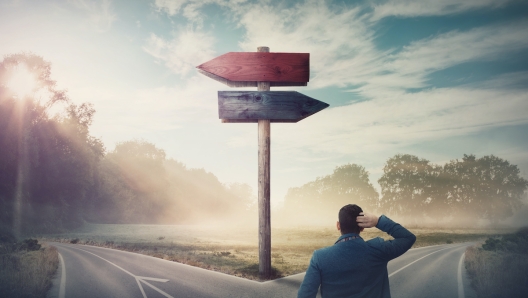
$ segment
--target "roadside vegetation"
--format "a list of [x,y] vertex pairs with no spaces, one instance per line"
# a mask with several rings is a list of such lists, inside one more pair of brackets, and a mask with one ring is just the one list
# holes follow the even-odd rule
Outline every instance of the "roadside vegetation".
[[[191,226],[123,225],[96,225],[92,224],[75,232],[50,236],[41,240],[77,244],[93,245],[138,253],[194,266],[258,281],[258,246],[256,229],[235,229],[231,227]],[[314,250],[334,244],[340,233],[332,228],[299,227],[293,228],[272,228],[272,257],[273,279],[303,272],[307,269],[308,264]],[[415,228],[410,230],[417,235],[416,247],[474,241],[482,241],[492,235],[506,234],[512,230],[485,230],[471,229],[461,230],[439,229],[423,229]],[[366,240],[377,237],[391,239],[387,234],[372,228],[362,233],[362,237]]]
[[515,233],[505,235],[498,237],[490,237],[481,245],[470,247],[466,250],[465,261],[465,265],[472,281],[472,287],[476,290],[478,297],[486,298],[490,297],[509,297],[513,298],[520,297],[526,297],[528,290],[528,227],[524,227]]
[[39,244],[36,239],[28,239],[18,242],[11,236],[7,233],[0,232],[0,297],[36,297],[46,297],[47,292],[51,286],[52,279],[58,267],[58,253],[56,248]]

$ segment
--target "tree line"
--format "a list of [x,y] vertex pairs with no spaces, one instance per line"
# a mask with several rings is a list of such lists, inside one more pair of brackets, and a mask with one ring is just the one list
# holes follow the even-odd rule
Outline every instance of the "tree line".
[[[79,227],[85,222],[111,223],[196,223],[226,218],[235,212],[244,214],[251,195],[251,187],[241,184],[224,185],[212,174],[202,169],[190,169],[178,161],[166,158],[165,152],[149,142],[138,140],[125,141],[117,144],[114,150],[108,152],[100,140],[90,135],[90,127],[96,110],[89,103],[73,104],[64,90],[57,90],[55,81],[51,80],[51,65],[42,58],[36,55],[23,53],[6,56],[0,64],[0,228],[12,230],[17,234],[57,231]],[[19,96],[9,86],[10,80],[24,67],[36,80],[29,95]],[[52,109],[59,110],[58,114],[52,114]]]
[[397,154],[385,163],[382,176],[378,181],[382,193],[378,193],[369,180],[368,173],[362,165],[348,164],[336,167],[332,174],[319,178],[302,186],[290,189],[285,198],[285,216],[298,218],[303,223],[337,216],[337,210],[344,205],[354,202],[365,209],[401,218],[407,222],[420,223],[426,220],[432,220],[439,223],[455,222],[459,224],[472,225],[479,220],[486,220],[493,224],[512,216],[515,210],[522,206],[528,181],[521,176],[518,167],[499,157],[491,155],[478,158],[474,155],[464,155],[462,159],[453,160],[443,165],[438,165],[413,155],[405,154]]
[[[57,90],[55,81],[51,80],[51,65],[41,57],[31,54],[13,54],[5,57],[0,64],[0,234],[3,229],[13,230],[16,234],[57,231],[79,227],[85,222],[102,223],[115,223],[188,224],[256,217],[252,197],[252,189],[246,184],[223,185],[216,176],[201,169],[191,169],[176,160],[167,158],[165,152],[151,143],[141,140],[131,140],[118,143],[112,151],[107,150],[99,139],[89,135],[95,110],[90,103],[73,104],[64,90]],[[463,219],[469,223],[482,219],[496,222],[512,215],[514,210],[520,206],[528,184],[520,175],[518,167],[494,155],[479,157],[465,154],[461,160],[453,160],[441,166],[412,155],[398,154],[388,160],[378,181],[381,193],[372,185],[365,167],[355,164],[348,164],[336,167],[332,174],[319,178],[302,186],[289,189],[284,201],[284,207],[273,214],[275,222],[286,222],[293,218],[300,223],[327,224],[329,219],[336,219],[339,208],[347,203],[356,203],[364,208],[392,216],[410,217],[416,222],[426,219],[446,222]],[[33,92],[24,96],[17,95],[9,87],[10,80],[22,66],[37,79]],[[53,109],[60,111],[52,114]]]

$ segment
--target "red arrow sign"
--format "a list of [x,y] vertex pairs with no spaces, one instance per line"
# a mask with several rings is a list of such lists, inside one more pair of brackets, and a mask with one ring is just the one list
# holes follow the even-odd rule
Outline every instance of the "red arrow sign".
[[229,52],[200,65],[197,68],[206,72],[230,81],[257,82],[257,81],[280,82],[305,83],[309,81],[309,53],[278,53],[256,52]]

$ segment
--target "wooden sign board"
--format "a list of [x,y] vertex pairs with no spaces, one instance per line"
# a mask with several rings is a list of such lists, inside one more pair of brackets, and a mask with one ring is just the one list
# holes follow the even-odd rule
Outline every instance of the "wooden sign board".
[[[305,86],[309,79],[309,53],[280,53],[258,52],[230,52],[197,66],[201,73],[219,81],[224,80],[227,85],[231,82],[239,82],[230,84],[238,88],[238,84],[244,85],[239,87],[255,86],[257,82],[261,81],[270,82],[270,86]],[[243,84],[240,82],[255,82],[256,83]]]
[[330,105],[312,98],[295,91],[218,91],[218,100],[219,118],[225,120],[224,122],[258,122],[259,119],[268,119],[272,122],[284,122],[288,123],[297,122],[329,106]]

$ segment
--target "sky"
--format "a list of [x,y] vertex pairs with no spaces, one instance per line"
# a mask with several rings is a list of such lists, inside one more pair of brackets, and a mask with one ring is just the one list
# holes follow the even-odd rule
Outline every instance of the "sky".
[[112,151],[116,143],[136,139],[148,141],[165,150],[168,157],[182,162],[190,168],[202,168],[216,175],[222,183],[248,183],[257,194],[257,124],[241,123],[222,123],[218,118],[217,91],[256,90],[256,88],[232,88],[199,74],[195,67],[226,52],[255,52],[258,46],[268,46],[271,52],[310,53],[310,80],[307,87],[272,87],[272,91],[294,90],[327,103],[331,106],[297,123],[271,123],[271,204],[279,207],[289,188],[300,186],[319,177],[331,174],[335,167],[350,163],[362,165],[369,171],[372,184],[377,188],[385,162],[396,154],[412,154],[438,164],[462,158],[464,154],[474,154],[478,157],[493,154],[519,166],[522,176],[528,177],[528,2],[512,0],[441,0],[351,1],[137,0],[0,0],[0,56],[29,51],[52,63],[51,73],[59,88],[67,90],[73,103],[91,102],[96,111],[90,134],[103,140],[107,151]]

